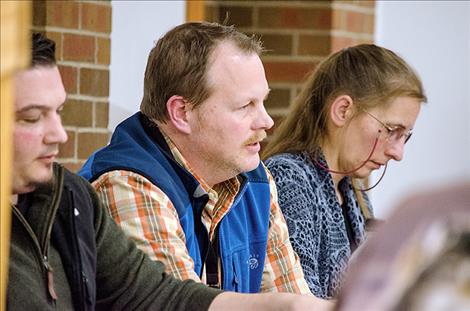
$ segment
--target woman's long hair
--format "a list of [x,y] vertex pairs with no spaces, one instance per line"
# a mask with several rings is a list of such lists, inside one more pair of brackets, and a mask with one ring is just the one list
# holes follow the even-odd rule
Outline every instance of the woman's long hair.
[[[413,69],[400,57],[388,49],[371,44],[362,44],[346,48],[331,55],[318,66],[308,77],[284,121],[276,128],[273,135],[263,151],[262,156],[265,159],[279,153],[290,153],[307,152],[313,155],[317,151],[327,135],[327,123],[330,107],[334,99],[341,95],[349,95],[353,100],[355,104],[364,109],[388,104],[396,98],[403,96],[415,98],[424,103],[426,99],[420,78]],[[365,208],[362,195],[356,192],[362,210],[366,218],[369,213]]]

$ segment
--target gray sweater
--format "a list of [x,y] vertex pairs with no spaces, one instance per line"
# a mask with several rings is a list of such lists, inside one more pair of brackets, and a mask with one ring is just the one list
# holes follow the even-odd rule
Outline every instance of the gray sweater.
[[[351,245],[348,237],[347,220],[350,225],[351,240],[357,247],[365,238],[365,221],[360,209],[349,178],[345,176],[340,182],[339,187],[344,199],[343,208],[339,203],[336,196],[333,180],[330,174],[312,161],[308,153],[285,153],[276,155],[266,160],[266,164],[273,176],[278,190],[279,204],[287,223],[292,246],[299,256],[306,280],[312,293],[316,296],[322,298],[333,298],[338,291],[342,282],[342,277],[346,269],[348,260],[351,255]],[[326,162],[321,155],[319,160],[323,166],[327,166]],[[368,204],[368,198],[364,193],[364,198]]]

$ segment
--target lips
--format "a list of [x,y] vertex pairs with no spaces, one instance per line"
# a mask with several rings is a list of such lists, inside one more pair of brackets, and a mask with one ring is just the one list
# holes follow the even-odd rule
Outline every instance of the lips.
[[375,168],[375,169],[379,169],[380,167],[384,165],[385,164],[378,163],[380,162],[370,161],[374,164]]
[[267,135],[264,131],[258,134],[254,135],[247,140],[244,144],[244,145],[251,146],[258,144],[262,141],[267,137]]
[[41,158],[54,158],[59,154],[57,153],[50,153],[52,154],[48,154],[38,157]]
[[258,153],[259,152],[261,147],[260,148],[260,144],[259,142],[255,142],[255,143],[248,144],[247,143],[246,148],[249,150],[254,153]]
[[49,163],[53,162],[58,155],[58,152],[53,152],[55,153],[50,153],[43,155],[39,157],[38,156],[38,160],[48,163]]

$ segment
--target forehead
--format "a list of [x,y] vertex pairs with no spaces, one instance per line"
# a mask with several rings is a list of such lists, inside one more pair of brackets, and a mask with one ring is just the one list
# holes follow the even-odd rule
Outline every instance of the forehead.
[[393,99],[383,105],[377,106],[369,111],[372,112],[381,117],[383,122],[385,122],[391,126],[400,126],[404,128],[412,128],[419,114],[422,103],[417,99],[412,97],[402,96]]
[[241,50],[233,43],[229,41],[223,41],[217,45],[209,59],[207,78],[209,88],[214,92],[223,92],[225,96],[248,97],[259,97],[264,98],[269,91],[269,89],[264,70],[260,57],[255,53],[246,52]]
[[39,66],[24,70],[17,73],[14,78],[15,84],[15,110],[17,111],[26,108],[31,105],[42,106],[49,107],[53,109],[61,105],[65,101],[66,93],[57,66]]

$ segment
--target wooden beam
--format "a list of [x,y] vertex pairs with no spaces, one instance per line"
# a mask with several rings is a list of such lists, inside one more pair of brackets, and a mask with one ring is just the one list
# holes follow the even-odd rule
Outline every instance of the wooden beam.
[[186,21],[204,21],[205,19],[205,13],[204,0],[187,0],[186,3]]
[[8,270],[9,248],[11,213],[10,201],[11,195],[11,172],[13,151],[12,144],[12,127],[14,118],[13,101],[13,93],[14,91],[13,78],[16,71],[28,66],[30,57],[30,42],[31,42],[29,30],[31,25],[31,5],[30,1],[0,1],[1,21],[1,33],[0,37],[1,43],[1,57],[0,61],[1,73],[1,89],[0,104],[1,108],[0,121],[0,143],[1,147],[0,160],[0,166],[1,170],[0,179],[0,286],[0,310],[4,310],[6,306],[6,295]]

